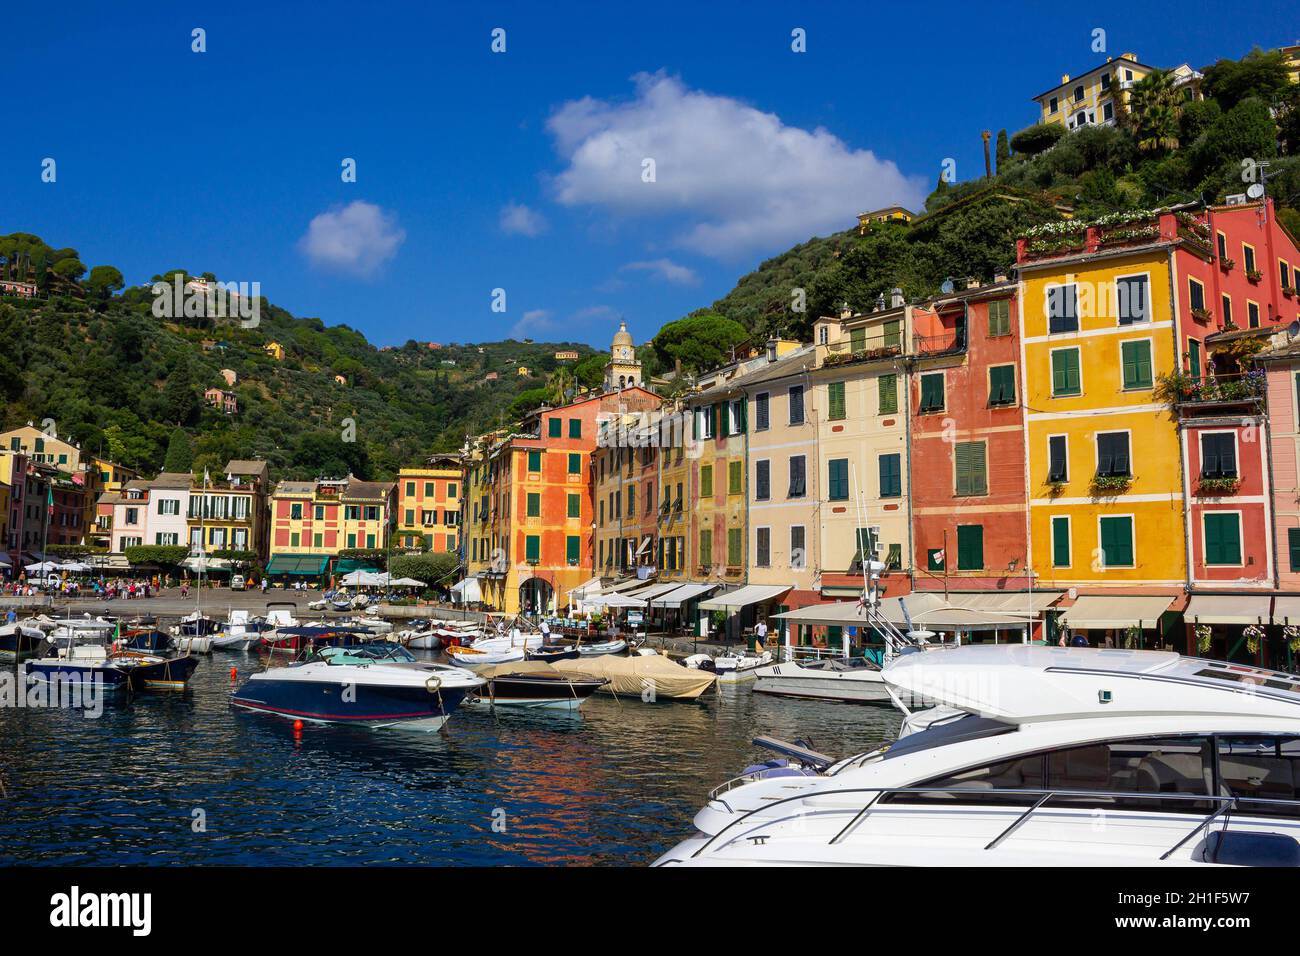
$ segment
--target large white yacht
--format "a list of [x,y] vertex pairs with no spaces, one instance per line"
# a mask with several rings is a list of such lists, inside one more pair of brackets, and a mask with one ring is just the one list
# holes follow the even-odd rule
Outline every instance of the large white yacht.
[[923,699],[937,706],[908,714],[897,742],[838,762],[801,745],[757,740],[787,755],[717,788],[695,818],[696,832],[660,858],[656,865],[950,865],[966,866],[1083,865],[1300,865],[1300,679],[1289,674],[1161,652],[1003,645],[904,654],[885,666],[884,677],[899,698]]

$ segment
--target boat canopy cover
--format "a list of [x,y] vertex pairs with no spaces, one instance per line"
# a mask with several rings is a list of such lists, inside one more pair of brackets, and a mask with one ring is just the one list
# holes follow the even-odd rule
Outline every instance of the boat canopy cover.
[[1267,594],[1219,595],[1197,594],[1192,596],[1185,612],[1185,620],[1195,624],[1265,625],[1270,623],[1272,596]]
[[324,574],[330,559],[330,555],[320,554],[307,554],[303,555],[287,554],[276,554],[271,556],[266,568],[266,575],[284,575],[319,576]]
[[567,676],[571,677],[575,675],[563,675],[549,663],[544,661],[526,661],[521,661],[481,666],[477,667],[475,671],[479,676],[489,679],[514,675],[535,676],[543,675],[556,677]]
[[603,690],[630,696],[640,696],[648,687],[652,687],[657,697],[693,700],[716,682],[716,674],[682,666],[661,655],[626,657],[602,655],[592,657],[556,661],[550,666],[564,673],[609,679]]
[[679,586],[651,600],[651,605],[656,607],[673,608],[680,608],[682,604],[695,599],[716,589],[718,584],[688,583]]
[[790,590],[793,585],[747,585],[736,590],[713,597],[699,604],[701,610],[720,610],[737,609],[771,600]]
[[1075,604],[1065,611],[1060,622],[1072,629],[1121,629],[1136,625],[1144,629],[1158,628],[1159,618],[1168,608],[1174,599],[1170,596],[1130,595],[1085,595],[1078,598]]

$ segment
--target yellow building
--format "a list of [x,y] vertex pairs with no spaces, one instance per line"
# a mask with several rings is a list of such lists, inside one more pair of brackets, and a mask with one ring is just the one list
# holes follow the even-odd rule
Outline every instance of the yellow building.
[[863,236],[872,223],[895,222],[906,224],[910,223],[915,218],[915,214],[903,207],[897,206],[893,206],[858,214],[859,234]]
[[1181,454],[1178,430],[1169,410],[1153,394],[1158,375],[1180,369],[1176,314],[1170,303],[1180,296],[1174,271],[1176,241],[1116,242],[1114,249],[1094,248],[1050,251],[1039,259],[1020,251],[1021,364],[1024,368],[1032,565],[1041,587],[1076,586],[1179,588],[1187,580]]
[[462,461],[459,455],[440,455],[430,458],[424,467],[399,469],[397,485],[397,513],[396,542],[399,547],[424,551],[456,551],[459,544],[459,530],[461,521]]
[[258,460],[230,460],[221,474],[209,474],[206,484],[201,475],[191,483],[186,516],[189,543],[192,551],[202,550],[210,555],[222,551],[238,551],[251,552],[261,559],[267,556],[268,521],[267,498],[269,487],[268,463]]
[[[1062,75],[1060,83],[1032,98],[1040,106],[1040,123],[1059,123],[1071,130],[1090,125],[1114,125],[1127,105],[1131,89],[1134,84],[1158,69],[1139,62],[1134,53],[1123,53],[1117,58],[1112,58],[1078,76]],[[1200,77],[1184,64],[1174,70],[1175,82],[1189,82]]]
[[273,341],[265,344],[264,349],[268,355],[277,361],[283,361],[285,354],[285,349],[280,343]]
[[80,469],[82,454],[79,445],[45,431],[30,422],[26,425],[0,433],[0,449],[24,454],[34,463],[50,465],[63,472],[71,473]]

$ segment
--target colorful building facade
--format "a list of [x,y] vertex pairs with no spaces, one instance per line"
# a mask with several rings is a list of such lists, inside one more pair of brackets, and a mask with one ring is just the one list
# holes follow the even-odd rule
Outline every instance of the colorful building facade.
[[464,489],[462,460],[459,455],[438,455],[429,459],[424,467],[399,469],[397,484],[397,523],[395,534],[397,546],[410,550],[455,552],[460,548],[461,494]]

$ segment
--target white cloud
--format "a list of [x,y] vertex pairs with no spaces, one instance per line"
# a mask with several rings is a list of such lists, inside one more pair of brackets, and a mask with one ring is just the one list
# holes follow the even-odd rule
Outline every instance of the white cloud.
[[508,203],[500,210],[499,223],[501,230],[508,235],[520,235],[528,237],[535,237],[541,234],[547,227],[547,223],[543,215],[525,205],[512,202]]
[[694,285],[700,282],[699,276],[691,268],[677,263],[667,258],[630,262],[621,267],[620,271],[646,271],[670,283],[680,285]]
[[[869,150],[853,149],[825,129],[803,130],[732,98],[690,90],[680,80],[661,73],[635,75],[636,97],[626,101],[606,101],[588,97],[563,104],[548,120],[548,128],[567,166],[554,179],[555,196],[563,204],[596,206],[623,216],[675,216],[686,221],[676,240],[682,246],[720,259],[773,249],[852,226],[858,211],[896,204],[918,209],[927,193],[923,178],[904,176],[893,162],[879,159]],[[642,182],[642,163],[647,157],[655,160],[655,182]]]
[[510,334],[514,339],[537,338],[542,334],[552,331],[556,327],[551,311],[546,309],[533,309],[523,313],[522,317],[513,325]]
[[315,266],[347,275],[365,278],[373,277],[385,263],[393,258],[406,238],[406,233],[397,223],[396,216],[373,204],[357,200],[345,206],[322,213],[312,219],[305,234],[299,241],[299,248]]

